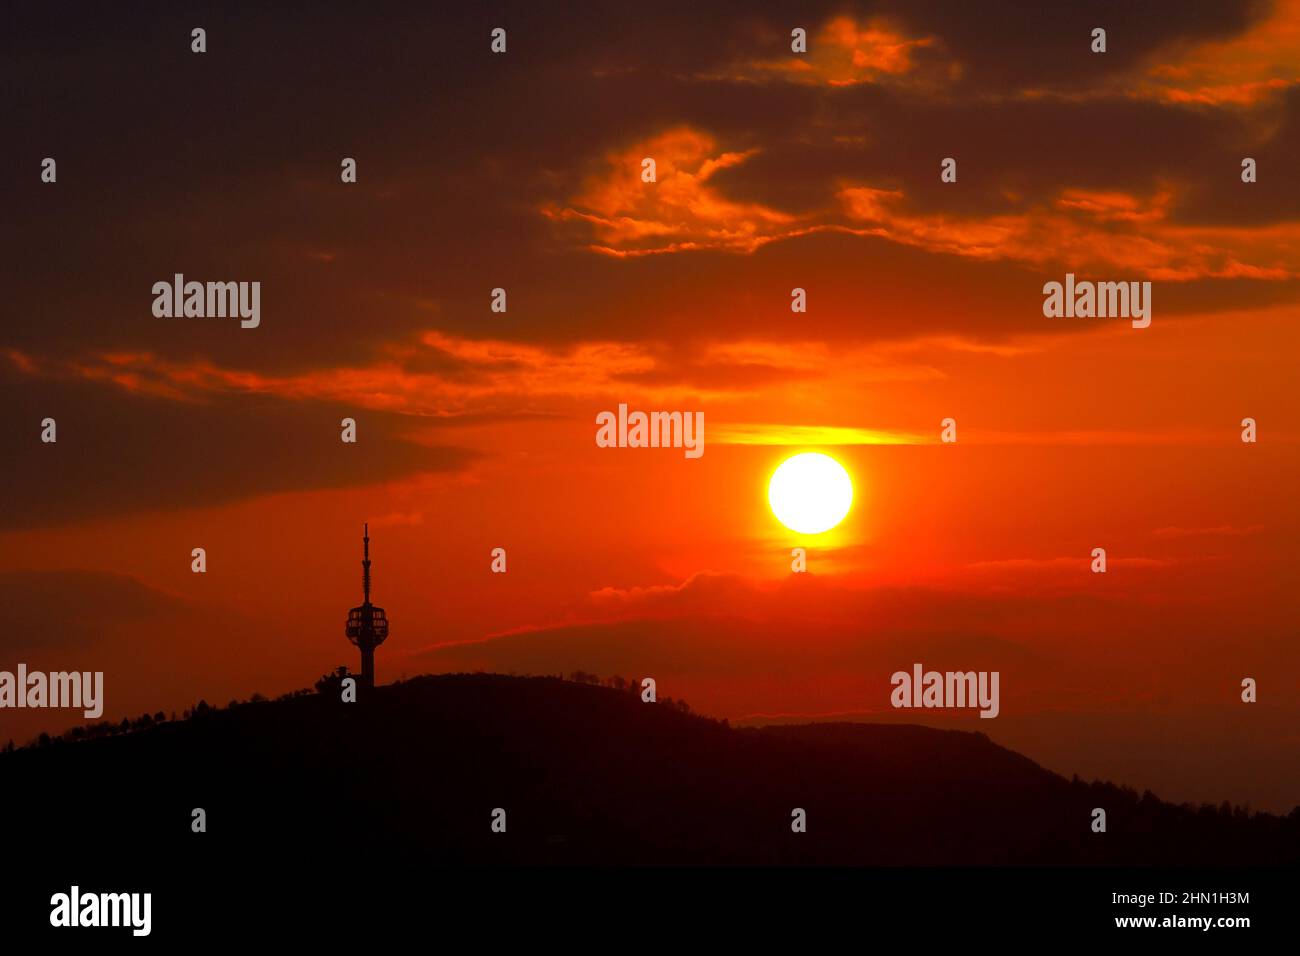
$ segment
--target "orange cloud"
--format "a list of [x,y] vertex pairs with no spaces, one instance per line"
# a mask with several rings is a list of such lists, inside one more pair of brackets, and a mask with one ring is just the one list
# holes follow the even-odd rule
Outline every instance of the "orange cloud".
[[[1071,555],[1051,558],[1012,558],[981,561],[969,563],[966,567],[972,570],[989,571],[1007,570],[1020,572],[1065,570],[1079,573],[1088,572],[1091,560],[1088,556]],[[1113,557],[1108,559],[1108,565],[1112,567],[1139,568],[1162,568],[1174,563],[1170,560],[1144,557]]]
[[[899,445],[940,444],[939,430],[924,434],[904,431],[848,426],[809,426],[753,422],[725,423],[710,426],[709,440],[717,444],[790,446]],[[963,445],[1102,446],[1213,445],[1221,441],[1221,435],[1207,429],[1170,428],[1159,430],[1118,429],[1010,431],[972,428],[963,431]],[[1210,534],[1216,531],[1186,531],[1186,534]],[[1170,529],[1169,533],[1172,537],[1178,529]],[[1155,532],[1160,537],[1166,532]]]
[[1035,265],[1066,263],[1077,269],[1100,268],[1138,273],[1155,280],[1180,281],[1203,278],[1293,279],[1300,276],[1300,222],[1287,222],[1264,226],[1182,226],[1169,221],[1173,193],[1166,187],[1149,197],[1074,189],[1064,190],[1051,205],[981,218],[907,212],[902,191],[863,186],[843,186],[838,194],[849,222],[862,224],[851,230],[938,252],[986,260],[1010,260]]
[[[850,16],[839,16],[828,21],[809,38],[807,53],[790,52],[777,58],[745,61],[731,64],[719,72],[701,78],[739,82],[785,82],[809,85],[843,87],[871,83],[931,84],[940,79],[956,79],[961,72],[955,63],[942,63],[935,69],[919,70],[918,54],[925,50],[936,51],[940,43],[935,36],[908,36],[902,27],[885,18],[873,18],[860,24]],[[789,37],[779,41],[789,49]]]
[[[553,408],[568,405],[572,399],[618,396],[626,400],[722,399],[763,393],[775,378],[821,377],[837,352],[821,342],[699,342],[685,352],[667,350],[660,344],[593,341],[561,346],[544,346],[497,339],[468,339],[430,329],[413,341],[388,346],[380,358],[366,365],[328,368],[278,375],[219,366],[209,360],[171,359],[149,351],[96,353],[65,360],[37,358],[13,349],[6,353],[14,369],[27,376],[54,379],[80,379],[111,386],[130,393],[182,402],[203,403],[223,395],[268,395],[292,401],[330,401],[366,409],[433,418],[521,410],[521,400]],[[852,360],[854,380],[860,384],[932,380],[942,375],[932,367],[890,357],[901,348],[838,350],[838,357]]]
[[1300,82],[1300,0],[1277,0],[1270,15],[1260,20],[1242,34],[1228,39],[1185,44],[1161,52],[1162,62],[1150,65],[1137,94],[1179,104],[1238,107],[1250,107],[1271,99],[1278,93]]
[[[619,377],[654,368],[655,359],[643,346],[597,342],[553,349],[495,340],[459,339],[436,331],[426,333],[417,345],[390,348],[391,356],[364,366],[320,369],[288,375],[274,375],[221,367],[207,360],[172,360],[151,352],[102,353],[63,362],[39,361],[20,353],[13,365],[26,373],[55,378],[78,378],[111,385],[128,392],[179,401],[200,402],[224,394],[264,394],[286,399],[345,402],[362,408],[425,416],[446,416],[492,409],[496,398],[514,402],[521,396],[571,396],[606,391],[618,385]],[[451,358],[448,371],[424,372],[407,367],[434,354]]]
[[[749,251],[774,238],[797,231],[794,217],[759,204],[729,202],[709,182],[719,170],[740,165],[757,151],[719,151],[713,137],[688,127],[678,127],[606,156],[606,172],[589,180],[585,189],[566,206],[545,205],[541,212],[553,221],[586,223],[599,241],[590,248],[597,252],[620,256],[710,248]],[[647,157],[655,160],[657,182],[641,182],[642,160]]]
[[939,439],[910,433],[853,427],[788,425],[760,423],[724,424],[710,428],[709,440],[718,444],[794,446],[923,444],[934,442]]
[[1165,538],[1216,537],[1233,537],[1258,534],[1265,530],[1263,525],[1237,526],[1224,524],[1210,527],[1186,527],[1172,526],[1160,528],[1152,532],[1153,536]]
[[[1204,278],[1278,280],[1300,278],[1300,221],[1264,225],[1180,225],[1173,220],[1176,196],[1173,187],[1165,184],[1147,196],[1115,191],[1064,188],[1051,202],[1027,208],[1009,199],[1012,211],[982,217],[910,212],[903,191],[845,182],[838,187],[839,209],[791,215],[754,202],[730,202],[710,181],[717,171],[742,164],[757,151],[724,151],[708,133],[681,126],[607,155],[605,172],[590,179],[582,192],[565,205],[547,204],[541,210],[551,221],[583,224],[594,234],[593,252],[621,257],[716,249],[748,254],[770,242],[828,231],[873,236],[935,252],[991,261],[1005,260],[1037,266],[1068,264],[1071,268],[1120,270],[1158,280],[1181,281]],[[657,160],[658,182],[643,183],[639,174],[644,156]]]

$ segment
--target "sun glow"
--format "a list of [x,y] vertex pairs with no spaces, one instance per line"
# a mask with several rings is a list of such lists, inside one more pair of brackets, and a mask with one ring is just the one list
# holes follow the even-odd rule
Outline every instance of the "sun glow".
[[788,529],[803,534],[819,534],[835,528],[848,513],[853,499],[853,486],[849,475],[840,463],[825,454],[810,452],[795,455],[782,462],[771,478],[768,491],[769,503],[776,518]]

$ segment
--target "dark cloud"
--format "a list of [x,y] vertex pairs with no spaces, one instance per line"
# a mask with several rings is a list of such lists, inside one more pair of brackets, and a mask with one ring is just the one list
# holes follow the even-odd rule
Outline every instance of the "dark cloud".
[[6,626],[0,638],[0,647],[11,653],[27,650],[54,651],[85,648],[104,637],[106,629],[184,611],[187,605],[182,599],[153,588],[129,576],[99,571],[69,570],[65,571],[0,571],[0,602],[6,609]]
[[[1268,112],[1266,122],[1251,124],[1239,119],[1224,135],[1208,136],[1199,144],[1183,143],[1182,164],[1177,164],[1178,154],[1171,155],[1165,167],[1171,177],[1176,175],[1185,193],[1177,215],[1183,222],[1233,225],[1246,227],[1300,220],[1300,188],[1296,184],[1294,171],[1300,164],[1300,87],[1294,87],[1281,94],[1278,110]],[[1241,183],[1241,160],[1247,156],[1257,160],[1258,181],[1249,185]]]
[[[20,378],[7,370],[1,381],[0,444],[7,450],[2,492],[7,503],[0,526],[7,529],[61,524],[89,518],[140,511],[212,505],[275,492],[370,484],[417,473],[458,470],[471,461],[471,452],[453,447],[427,447],[402,439],[403,419],[395,415],[312,402],[291,402],[260,396],[218,397],[205,404],[142,397],[98,384]],[[340,419],[350,416],[358,421],[358,443],[341,443]],[[42,444],[40,422],[48,416],[57,420],[58,443]]]
[[[599,592],[593,596],[593,612],[611,619],[508,634],[486,640],[439,646],[418,657],[420,664],[442,670],[481,667],[526,673],[545,673],[578,668],[605,674],[629,672],[751,679],[783,674],[802,680],[835,672],[874,675],[873,683],[886,686],[889,673],[916,659],[950,660],[965,667],[1009,669],[1042,678],[1053,655],[1032,650],[1018,642],[993,636],[994,629],[1008,621],[1010,612],[994,600],[930,590],[853,591],[819,580],[795,581],[773,592],[740,577],[705,573],[676,586],[653,587],[625,592]],[[862,624],[831,623],[832,609],[850,611]]]
[[[1178,0],[1146,0],[1140,4],[1122,0],[1091,0],[1087,3],[1036,3],[1031,0],[1006,0],[994,3],[954,3],[949,0],[888,0],[874,9],[891,12],[910,24],[927,27],[942,36],[947,47],[966,68],[962,81],[982,89],[1090,86],[1098,75],[1128,70],[1148,54],[1174,41],[1221,39],[1237,34],[1272,10],[1271,0],[1231,0],[1219,3],[1189,3]],[[1093,55],[1088,44],[1094,27],[1107,29],[1107,53]]]
[[[53,356],[116,348],[207,358],[225,367],[278,372],[365,363],[430,326],[468,336],[558,341],[793,332],[783,305],[793,285],[816,286],[819,305],[797,331],[829,338],[895,337],[915,330],[916,293],[924,293],[931,331],[961,331],[993,338],[1033,326],[1041,277],[1004,263],[976,263],[875,241],[826,236],[791,240],[753,255],[701,252],[636,263],[604,260],[587,250],[591,236],[544,220],[541,204],[565,201],[603,167],[605,153],[683,123],[715,136],[721,149],[762,151],[715,176],[723,197],[815,217],[833,205],[838,179],[901,188],[913,212],[973,216],[1005,212],[1010,189],[1026,204],[1048,201],[1064,187],[1150,192],[1169,178],[1187,199],[1173,211],[1197,221],[1268,222],[1295,214],[1300,197],[1282,172],[1295,159],[1297,98],[1291,95],[1282,124],[1252,124],[1230,111],[1182,108],[1124,99],[1016,101],[1020,87],[1086,90],[1174,41],[1233,36],[1268,14],[1267,4],[1104,3],[1085,5],[909,3],[735,3],[589,4],[578,18],[528,4],[434,5],[187,5],[5,4],[0,86],[6,92],[8,148],[0,158],[8,230],[0,272],[12,316],[0,344]],[[784,56],[792,17],[810,29],[841,13],[862,22],[887,15],[911,36],[935,36],[965,72],[942,96],[873,83],[842,89],[702,79],[736,60]],[[150,286],[174,275],[263,282],[263,327],[245,332],[229,322],[155,320]],[[1287,295],[1258,283],[1185,298],[1247,306]],[[1235,170],[1245,149],[1260,154],[1261,182],[1243,189]],[[1110,30],[1111,52],[1088,54],[1086,34],[1097,23]],[[488,52],[488,30],[499,23],[511,31],[507,57]],[[959,157],[959,187],[938,184],[937,159]],[[345,187],[337,181],[342,156],[358,158],[361,182]],[[57,187],[38,182],[38,163],[47,154],[60,162]],[[500,285],[511,293],[509,314],[488,312],[488,293]],[[189,30],[200,23],[209,31],[209,53],[189,53]]]
[[[266,614],[249,614],[224,603],[202,602],[176,596],[128,575],[104,571],[74,570],[0,572],[0,593],[9,623],[0,637],[0,669],[13,670],[20,661],[31,671],[71,670],[104,672],[103,717],[110,721],[189,706],[202,697],[218,702],[253,691],[249,674],[258,674],[263,688],[292,687],[304,679],[300,668],[285,667],[283,642],[269,640]],[[80,710],[6,710],[2,734],[20,743],[43,731],[56,732],[87,722]],[[235,656],[242,664],[231,673],[212,666],[222,653]]]
[[[1230,112],[1195,110],[1118,97],[1075,103],[1052,100],[1011,101],[975,108],[960,99],[901,98],[881,88],[866,87],[835,93],[823,114],[834,116],[811,138],[779,135],[748,161],[719,172],[714,181],[730,199],[767,203],[788,212],[804,212],[833,204],[835,184],[847,180],[903,190],[916,210],[960,216],[1001,214],[1017,208],[1009,193],[1026,202],[1045,201],[1070,188],[1123,191],[1143,195],[1154,193],[1163,183],[1205,182],[1205,191],[1221,206],[1236,205],[1243,197],[1238,155],[1222,153],[1227,143],[1242,148],[1262,145],[1246,119]],[[940,160],[946,156],[958,159],[958,183],[945,185],[939,178]],[[1259,222],[1278,218],[1263,201],[1254,201]],[[1277,198],[1298,192],[1281,183],[1264,191]],[[838,141],[835,136],[852,131],[857,141]]]

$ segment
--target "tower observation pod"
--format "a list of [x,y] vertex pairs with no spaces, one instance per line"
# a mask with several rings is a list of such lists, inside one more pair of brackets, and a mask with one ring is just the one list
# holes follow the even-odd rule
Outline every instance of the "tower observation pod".
[[374,687],[374,650],[388,636],[388,624],[384,609],[370,604],[370,569],[368,524],[365,524],[363,540],[363,582],[364,604],[350,609],[346,626],[346,635],[350,642],[359,648],[361,656],[361,671],[359,684],[366,688]]

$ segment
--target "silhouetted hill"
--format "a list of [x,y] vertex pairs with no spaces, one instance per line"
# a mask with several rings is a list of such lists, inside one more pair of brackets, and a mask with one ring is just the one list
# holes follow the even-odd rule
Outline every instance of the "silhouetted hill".
[[[738,729],[611,689],[547,678],[449,674],[380,687],[363,703],[343,704],[331,693],[252,703],[126,734],[0,754],[6,820],[23,821],[16,841],[89,853],[201,854],[209,862],[262,860],[416,855],[426,863],[497,862],[944,864],[1047,863],[1290,863],[1300,858],[1300,816],[1245,815],[1178,807],[1107,784],[1071,782],[976,734],[897,725],[825,724]],[[1108,833],[1090,832],[1092,808],[1107,809]],[[507,812],[507,833],[490,832],[491,813],[498,806]],[[207,834],[191,833],[191,809],[207,811]],[[807,833],[791,833],[791,810],[807,810]]]

